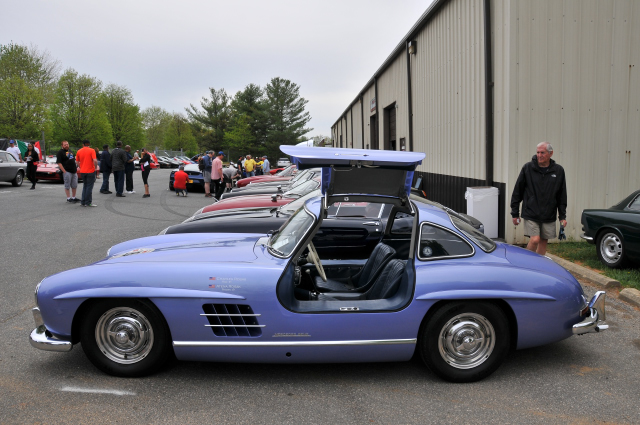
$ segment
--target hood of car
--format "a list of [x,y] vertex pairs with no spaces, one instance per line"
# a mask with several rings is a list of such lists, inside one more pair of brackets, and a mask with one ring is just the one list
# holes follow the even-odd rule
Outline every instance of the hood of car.
[[190,263],[197,262],[215,263],[220,262],[226,263],[251,262],[257,258],[253,251],[256,243],[265,234],[245,234],[240,237],[233,234],[223,233],[225,234],[177,234],[147,237],[121,243],[112,247],[108,252],[108,256],[102,263],[156,262]]
[[254,195],[240,196],[224,199],[209,206],[205,207],[201,212],[204,213],[228,209],[247,208],[259,208],[277,207],[288,204],[294,200],[293,198],[285,198],[278,196],[276,201],[272,201],[272,196],[270,195]]

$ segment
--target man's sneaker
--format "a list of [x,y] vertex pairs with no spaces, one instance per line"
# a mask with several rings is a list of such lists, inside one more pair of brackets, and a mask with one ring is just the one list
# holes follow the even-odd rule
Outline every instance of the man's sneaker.
[[74,203],[74,200],[71,198],[67,198],[67,202],[70,203]]
[[72,198],[72,201],[75,203],[80,202],[82,201],[77,198]]
[[97,205],[92,203],[84,205],[86,207],[97,207]]
[[125,197],[125,195],[123,194],[116,194],[116,197]]

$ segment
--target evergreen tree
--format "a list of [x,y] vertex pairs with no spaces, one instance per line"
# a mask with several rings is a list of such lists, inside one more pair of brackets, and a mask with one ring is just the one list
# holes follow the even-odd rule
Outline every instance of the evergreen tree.
[[289,80],[277,77],[272,79],[265,89],[265,93],[267,98],[267,107],[266,112],[268,117],[267,144],[266,148],[270,152],[279,152],[279,145],[296,144],[299,138],[314,129],[305,127],[311,119],[305,108],[308,101],[300,96],[299,91],[299,86]]
[[202,112],[191,103],[189,108],[185,108],[189,118],[199,139],[198,143],[201,149],[206,150],[220,148],[223,144],[224,134],[229,124],[231,111],[229,96],[224,89],[217,90],[214,88],[210,88],[211,99],[203,97],[201,102]]

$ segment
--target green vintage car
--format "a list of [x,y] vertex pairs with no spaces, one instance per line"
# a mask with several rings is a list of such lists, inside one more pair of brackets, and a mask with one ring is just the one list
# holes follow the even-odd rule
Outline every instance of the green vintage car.
[[587,209],[582,212],[581,221],[584,233],[581,237],[591,243],[596,245],[598,257],[604,265],[613,268],[619,268],[627,265],[640,266],[640,190],[637,190],[615,205],[607,209]]

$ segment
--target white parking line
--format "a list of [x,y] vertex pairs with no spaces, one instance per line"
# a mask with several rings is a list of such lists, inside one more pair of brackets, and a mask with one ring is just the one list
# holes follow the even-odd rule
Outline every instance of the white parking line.
[[135,396],[136,394],[135,392],[120,390],[97,389],[72,387],[62,387],[59,391],[70,392],[86,393],[101,394],[109,394],[121,396]]

